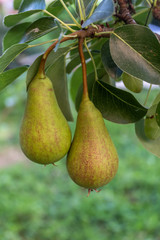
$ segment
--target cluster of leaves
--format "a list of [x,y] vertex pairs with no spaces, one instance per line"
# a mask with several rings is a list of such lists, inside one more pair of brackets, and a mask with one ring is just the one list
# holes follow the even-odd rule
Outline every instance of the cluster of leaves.
[[[142,1],[135,1],[134,5],[136,12],[133,17],[138,24],[130,25],[124,25],[123,21],[116,21],[114,14],[115,5],[112,0],[93,1],[83,0],[54,0],[47,7],[44,0],[14,0],[14,7],[19,10],[17,14],[6,16],[3,23],[10,28],[3,39],[3,54],[0,58],[0,91],[7,86],[28,69],[27,76],[27,85],[34,77],[38,69],[42,56],[41,54],[30,67],[26,66],[22,66],[14,69],[6,70],[8,66],[19,54],[28,49],[53,41],[53,39],[60,39],[65,35],[82,28],[87,28],[88,24],[98,23],[103,24],[107,21],[112,29],[113,29],[109,39],[105,38],[88,39],[86,40],[88,47],[84,48],[84,52],[87,64],[87,76],[90,97],[105,119],[120,124],[135,123],[137,136],[145,147],[154,154],[160,157],[160,151],[159,147],[160,137],[160,133],[159,129],[160,123],[160,95],[158,95],[149,109],[137,100],[134,93],[141,93],[143,86],[143,82],[160,85],[160,45],[156,36],[148,27],[143,25],[156,22],[151,15],[150,6]],[[73,41],[66,42],[65,45],[58,44],[55,51],[52,51],[47,60],[45,67],[46,74],[52,80],[59,105],[61,109],[68,121],[73,119],[69,101],[69,95],[75,104],[77,111],[81,100],[82,90],[82,76],[79,56],[77,46],[77,40],[73,39]],[[116,83],[121,80],[122,80],[127,90],[123,90],[116,87]],[[42,37],[52,32],[50,41],[44,42]],[[68,89],[67,75],[71,74],[70,89],[70,93]],[[84,18],[82,23],[82,14]],[[96,66],[95,70],[92,66]]]

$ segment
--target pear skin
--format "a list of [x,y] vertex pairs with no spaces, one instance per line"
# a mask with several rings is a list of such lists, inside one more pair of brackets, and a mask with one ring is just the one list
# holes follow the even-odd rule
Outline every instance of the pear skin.
[[71,142],[71,132],[69,127],[67,121],[63,115],[58,105],[51,80],[47,77],[42,74],[38,73],[34,78],[29,85],[28,89],[28,93],[26,107],[25,111],[24,116],[20,130],[20,142],[21,148],[24,154],[32,161],[41,164],[48,164],[53,163],[59,160],[65,156],[69,149]]
[[101,113],[100,112],[89,99],[88,96],[83,96],[82,102],[81,102],[78,114],[76,128],[74,138],[69,151],[67,158],[67,169],[70,176],[75,183],[81,186],[90,190],[99,188],[106,184],[110,182],[115,175],[117,171],[118,167],[118,157],[117,152],[107,130]]

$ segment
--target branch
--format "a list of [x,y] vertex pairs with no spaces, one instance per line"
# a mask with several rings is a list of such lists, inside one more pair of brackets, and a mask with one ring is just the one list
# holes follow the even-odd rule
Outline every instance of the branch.
[[131,12],[129,11],[134,12],[134,9],[131,3],[131,2],[130,0],[129,7],[128,6],[125,0],[117,0],[120,10],[119,8],[119,12],[118,12],[114,15],[116,16],[122,20],[127,24],[136,24],[135,20],[132,17],[130,13]]
[[160,0],[157,0],[156,5],[157,6],[153,7],[152,13],[155,19],[159,20],[160,22]]

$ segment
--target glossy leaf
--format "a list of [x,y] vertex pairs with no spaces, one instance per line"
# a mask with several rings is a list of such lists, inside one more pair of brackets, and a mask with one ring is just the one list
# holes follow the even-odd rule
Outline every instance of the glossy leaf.
[[143,80],[150,83],[155,84],[160,84],[160,46],[159,42],[156,37],[151,30],[146,27],[138,25],[127,25],[122,27],[117,28],[111,36],[110,41],[110,48],[112,57],[114,61],[122,70],[135,77]]
[[117,66],[114,62],[110,53],[109,42],[110,41],[106,41],[103,45],[101,49],[101,56],[102,62],[104,66],[105,69],[111,78],[115,79],[119,78],[122,73],[122,72]]
[[106,19],[112,15],[114,11],[114,4],[112,0],[103,0],[98,6],[95,10],[91,17],[89,18],[82,24],[82,28],[84,28],[91,24],[99,21],[102,20]]
[[48,77],[52,80],[53,84],[58,103],[64,115],[68,121],[73,121],[73,119],[70,107],[68,93],[68,87],[66,73],[65,56],[61,56],[58,60],[53,63],[48,69],[46,73]]
[[6,16],[4,19],[4,24],[8,27],[14,26],[15,25],[19,22],[28,17],[34,14],[43,11],[41,10],[32,10],[28,11],[16,14]]
[[146,137],[144,130],[144,119],[142,119],[135,124],[135,128],[136,134],[138,138],[144,147],[149,151],[158,157],[160,157],[160,138],[156,139],[157,140],[152,140]]
[[42,9],[41,10],[45,9],[45,0],[23,0],[21,3],[19,10],[19,13],[32,10],[38,10]]
[[138,93],[140,93],[142,91],[143,87],[143,81],[128,74],[124,72],[122,75],[122,79],[124,84],[126,88],[133,92]]
[[21,52],[25,50],[28,46],[27,44],[16,44],[12,46],[6,50],[0,58],[0,72],[1,72],[16,58]]
[[0,73],[0,91],[10,84],[15,80],[22,74],[27,70],[27,67],[23,66],[25,67],[20,67],[12,69],[9,70],[2,73]]
[[3,39],[3,49],[4,51],[11,46],[20,42],[26,30],[31,23],[29,22],[24,22],[26,23],[22,23],[15,26],[9,30],[6,34]]
[[146,119],[144,121],[144,131],[147,138],[152,139],[158,139],[156,138],[160,137],[160,129],[157,123],[156,118],[156,111],[157,105],[155,104],[156,105],[152,105],[149,109],[146,115]]
[[45,17],[41,18],[32,23],[26,30],[23,35],[21,41],[21,43],[33,41],[34,40],[49,33],[50,32],[55,30],[56,28],[57,30],[57,25],[55,23],[53,18],[49,17]]
[[101,112],[104,118],[113,122],[124,124],[131,123],[135,122],[142,118],[146,113],[147,109],[142,106],[136,99],[133,95],[123,90],[114,87],[108,84],[101,81],[97,81],[99,82],[95,82],[93,89],[93,95],[92,99],[95,105]]

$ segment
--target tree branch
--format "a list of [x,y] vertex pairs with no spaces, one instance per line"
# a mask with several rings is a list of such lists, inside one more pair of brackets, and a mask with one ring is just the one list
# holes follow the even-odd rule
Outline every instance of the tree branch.
[[131,3],[131,0],[129,3],[129,7],[127,4],[125,0],[117,0],[117,2],[119,6],[119,11],[114,15],[116,16],[120,19],[124,21],[127,24],[136,24],[135,20],[132,17],[130,13],[131,12],[129,11],[134,12],[134,9]]

